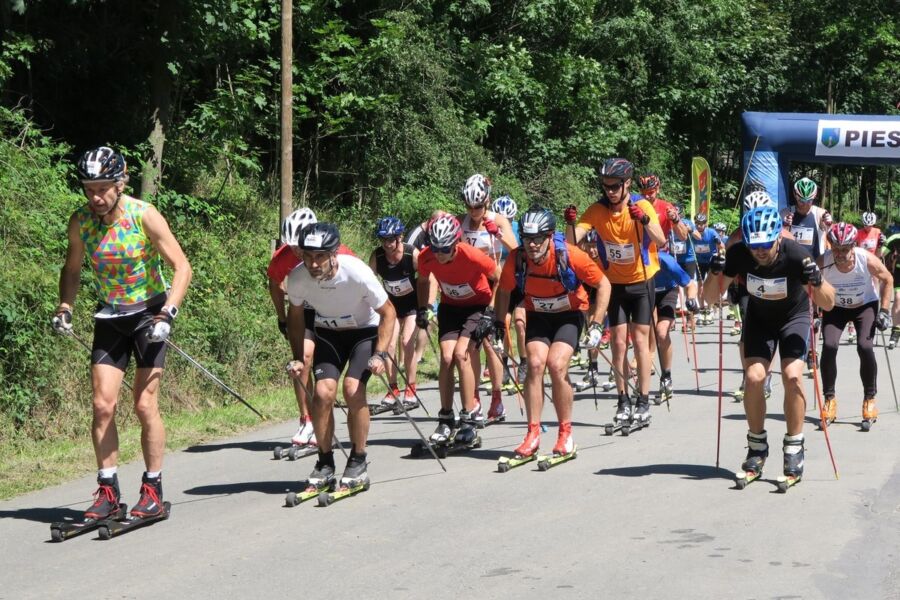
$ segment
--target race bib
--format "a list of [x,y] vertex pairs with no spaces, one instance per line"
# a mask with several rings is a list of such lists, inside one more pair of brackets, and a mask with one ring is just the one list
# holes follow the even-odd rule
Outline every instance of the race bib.
[[110,319],[128,316],[136,314],[142,311],[146,307],[143,307],[131,310],[126,309],[122,310],[118,310],[109,305],[105,305],[94,315],[95,319]]
[[695,249],[696,253],[701,254],[706,254],[711,253],[711,246],[707,244],[696,244]]
[[864,292],[854,293],[853,289],[845,290],[835,289],[836,294],[835,305],[841,308],[855,308],[860,306],[863,304],[864,296]]
[[867,238],[860,244],[862,248],[871,251],[875,250],[877,246],[877,239]]
[[315,319],[316,325],[327,329],[348,329],[357,327],[357,323],[353,315],[348,315],[333,317],[329,316],[329,317],[322,316],[317,313]]
[[608,261],[615,264],[632,264],[635,259],[635,252],[633,244],[623,244],[605,243],[606,253]]
[[809,227],[792,227],[791,231],[798,243],[807,246],[812,246],[814,239],[814,229]]
[[457,284],[452,284],[440,282],[442,293],[452,298],[459,300],[470,298],[475,296],[475,292],[469,283]]
[[532,298],[532,304],[536,312],[546,312],[550,313],[568,311],[572,309],[568,293],[557,297],[543,298]]
[[751,274],[747,274],[746,286],[748,291],[752,296],[765,300],[782,300],[787,298],[787,278],[784,277],[772,279],[761,278]]
[[685,254],[687,250],[687,245],[685,241],[679,240],[675,240],[673,243],[673,253],[677,255],[680,254]]
[[404,278],[396,281],[384,281],[384,287],[388,293],[394,296],[403,296],[413,292],[413,287],[409,278]]

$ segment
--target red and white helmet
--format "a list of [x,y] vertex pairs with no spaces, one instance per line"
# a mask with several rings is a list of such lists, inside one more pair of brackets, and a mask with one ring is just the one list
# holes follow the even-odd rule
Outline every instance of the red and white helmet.
[[464,203],[471,208],[478,208],[486,205],[490,198],[491,190],[491,180],[480,174],[475,174],[469,177],[461,191]]
[[461,227],[460,223],[456,217],[451,215],[444,215],[433,220],[428,227],[428,238],[431,246],[439,248],[448,248],[461,239]]
[[840,247],[855,246],[857,238],[858,232],[856,227],[849,223],[843,222],[839,222],[831,227],[828,233],[828,239],[831,245]]

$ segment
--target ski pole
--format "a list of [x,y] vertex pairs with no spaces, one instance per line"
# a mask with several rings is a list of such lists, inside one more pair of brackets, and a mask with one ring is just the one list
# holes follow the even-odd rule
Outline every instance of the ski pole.
[[[627,377],[621,373],[603,351],[597,348],[598,353],[610,367],[615,374],[617,376],[623,380],[627,391],[630,387],[632,392],[639,396],[639,389],[631,382],[629,377]],[[626,354],[625,361],[627,365],[627,356]]]
[[896,409],[900,413],[900,403],[898,403],[898,399],[895,386],[888,350],[884,333],[885,332],[881,331],[882,342],[884,349],[887,364],[887,368],[889,375]]
[[[814,308],[812,289],[812,285],[807,283],[807,291],[809,304],[810,326],[811,337],[813,352],[813,370],[814,390],[819,411],[821,424],[834,472],[835,478],[839,480],[839,475],[831,445],[828,430],[828,426],[824,411],[819,384],[817,363],[818,361],[816,349],[816,339],[814,323]],[[809,260],[811,259],[804,259],[804,263]]]
[[[89,355],[93,353],[92,349],[82,338],[75,334],[73,330],[71,330],[67,333],[78,342],[82,346],[88,351]],[[133,392],[133,388],[129,382],[123,377],[122,382],[128,390]],[[104,352],[104,355],[108,356],[109,355]]]
[[[520,416],[524,416],[524,409],[523,405],[524,401],[523,395],[519,392],[520,386],[523,382],[518,382],[512,375],[507,364],[506,368],[507,374],[514,383],[514,387],[517,389],[516,397],[520,412]],[[507,347],[511,350],[512,346],[511,337],[508,326],[505,335]],[[509,357],[508,351],[506,355],[507,356],[503,357],[504,360]],[[517,366],[517,377],[519,370]]]
[[[656,344],[658,357],[661,371],[662,357],[658,339],[656,333],[656,319],[654,315],[654,307],[655,291],[652,280],[648,280],[646,266],[644,263],[642,249],[641,236],[635,224],[635,232],[637,244],[637,256],[642,268],[644,278],[644,282],[648,290],[648,301],[650,304],[650,326],[651,334],[654,338]],[[671,411],[670,399],[668,396],[666,400],[667,412]],[[640,372],[638,372],[638,382],[640,385]],[[651,363],[653,359],[651,356]]]
[[193,365],[210,379],[243,404],[262,419],[266,419],[263,415],[245,400],[240,395],[205,368],[198,362],[179,347],[170,339],[166,339],[165,343]]
[[[696,389],[699,393],[700,390],[699,379],[699,367],[696,350],[696,337],[695,333],[697,321],[696,316],[692,314],[692,320],[694,321],[694,325],[691,329],[691,345],[693,352]],[[698,298],[702,298],[702,282],[699,281],[699,263],[697,259],[697,254],[693,244],[691,231],[689,232],[687,237],[688,243],[691,247],[695,260],[695,269],[698,273],[695,273],[699,295]],[[699,299],[698,300],[698,308],[699,306]]]
[[[416,388],[410,388],[410,383],[403,370],[392,355],[388,353],[387,356],[389,357],[395,368],[402,378],[407,390],[412,389],[419,406],[424,410],[427,416],[431,416],[417,392]],[[398,397],[397,402],[403,402]]]
[[724,276],[721,271],[718,275],[719,303],[719,349],[718,364],[719,368],[718,379],[718,405],[717,428],[716,457],[716,467],[718,470],[720,463],[720,452],[722,413],[723,383],[723,340],[724,318],[724,304],[721,300],[724,293]]
[[[514,367],[518,370],[520,365],[521,364],[512,357],[499,344],[493,348],[497,351],[501,358],[507,358],[512,362]],[[522,395],[524,400],[524,396],[521,386],[512,376],[509,366],[503,361],[502,361],[507,372],[517,391],[517,394]],[[541,381],[542,392],[545,400],[548,400],[552,405],[553,403],[552,397],[547,392],[543,380],[543,375]]]
[[[424,446],[428,448],[435,460],[437,460],[442,469],[445,473],[448,471],[432,446],[425,437],[416,423],[409,414],[401,400],[398,400],[397,404],[401,409],[404,415],[420,437]],[[379,374],[378,376],[387,388],[390,389],[387,380],[383,374]]]

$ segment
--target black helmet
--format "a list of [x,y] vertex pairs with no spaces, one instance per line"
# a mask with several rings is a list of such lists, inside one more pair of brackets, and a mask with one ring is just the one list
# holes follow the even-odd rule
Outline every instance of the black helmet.
[[519,224],[519,229],[520,235],[524,237],[543,234],[552,233],[556,231],[556,219],[551,211],[543,207],[535,205],[531,207],[520,217]]
[[340,235],[336,225],[331,223],[319,222],[308,225],[300,232],[299,241],[299,247],[303,250],[316,252],[317,251],[324,251],[333,252],[337,250],[340,245]]
[[600,172],[601,177],[618,178],[623,180],[632,178],[634,170],[631,162],[623,158],[610,158],[605,161],[602,166]]
[[125,160],[121,154],[106,146],[101,146],[85,152],[78,161],[77,166],[78,175],[83,183],[102,181],[121,181],[125,179],[127,168]]

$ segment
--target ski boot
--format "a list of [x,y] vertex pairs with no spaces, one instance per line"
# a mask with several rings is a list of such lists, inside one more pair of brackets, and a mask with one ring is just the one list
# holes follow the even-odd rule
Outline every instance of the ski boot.
[[736,336],[741,335],[742,331],[742,322],[740,321],[735,320],[734,325],[730,332],[731,337],[732,336]]
[[430,441],[435,444],[446,443],[450,438],[453,430],[457,428],[457,423],[453,408],[449,409],[441,409],[438,413],[438,424],[436,429],[430,437]]
[[545,471],[552,467],[577,457],[577,446],[571,436],[571,422],[561,422],[559,425],[558,438],[551,455],[538,457],[538,470]]
[[323,491],[318,496],[317,502],[319,507],[326,507],[338,500],[355,495],[361,492],[369,490],[370,484],[367,472],[367,455],[364,453],[358,454],[351,450],[349,458],[338,487],[334,492]]
[[573,387],[576,392],[581,392],[589,388],[600,386],[599,376],[595,365],[592,364],[587,372],[580,382],[577,382]]
[[401,397],[400,391],[397,382],[391,382],[389,391],[385,395],[381,401],[381,404],[392,408]]
[[163,511],[162,491],[161,476],[151,479],[144,473],[142,477],[142,484],[140,490],[140,498],[138,502],[131,510],[131,515],[140,518],[147,518],[158,517]]
[[764,384],[764,397],[767,401],[771,396],[772,392],[771,379],[771,373],[769,373],[766,378]]
[[658,395],[654,400],[654,404],[660,405],[664,402],[669,402],[673,395],[671,374],[667,371],[663,371],[660,381],[660,386]]
[[871,427],[877,419],[878,413],[876,405],[876,400],[873,398],[868,398],[863,401],[862,414],[863,420],[862,418],[861,427],[862,431],[869,431]]
[[855,344],[857,339],[857,335],[854,324],[851,321],[848,325],[848,344]]
[[732,394],[734,397],[736,402],[742,402],[744,395],[744,383],[743,379],[740,385]]
[[603,391],[607,392],[616,387],[615,381],[615,377],[614,373],[611,369],[608,375],[607,381],[602,384]]
[[307,500],[318,497],[321,492],[331,490],[335,482],[335,468],[333,455],[333,451],[326,453],[318,452],[318,458],[313,470],[305,482],[302,482],[303,488],[298,492],[289,492],[285,498],[285,506],[289,507],[293,507]]
[[112,515],[118,512],[121,498],[117,474],[113,474],[112,478],[102,478],[98,476],[98,487],[94,494],[94,503],[84,512],[84,521],[91,520],[100,521],[108,518]]
[[641,394],[636,400],[632,421],[629,427],[622,429],[622,435],[626,436],[633,432],[649,426],[651,418],[650,411],[650,405],[649,396]]
[[613,422],[608,424],[604,425],[604,431],[606,435],[612,435],[617,431],[623,431],[630,428],[633,418],[633,409],[630,397],[625,393],[620,393],[618,399],[617,407]]
[[506,411],[502,401],[501,392],[500,390],[493,390],[491,404],[487,417],[486,424],[492,424],[505,421],[506,417]]
[[784,435],[783,447],[784,455],[783,476],[778,478],[777,484],[779,492],[784,493],[791,487],[801,481],[803,473],[805,451],[803,434],[795,436]]
[[311,419],[310,417],[301,418],[299,428],[292,438],[292,444],[296,446],[305,446],[310,444],[315,445],[316,441],[315,435]]
[[900,326],[894,326],[892,328],[888,344],[888,349],[891,350],[895,348],[900,342]]
[[478,429],[484,429],[486,425],[486,420],[482,411],[482,407],[479,399],[476,397],[475,402],[475,406],[472,411],[467,413],[465,410],[461,410],[459,415],[460,421],[460,426],[462,426],[463,422],[466,418],[472,426]]
[[748,431],[747,435],[748,449],[747,457],[741,467],[742,473],[737,476],[736,483],[737,489],[743,489],[750,483],[761,477],[763,468],[768,455],[767,433],[764,431],[758,434]]
[[498,464],[498,472],[505,473],[511,469],[522,465],[536,459],[540,443],[541,427],[539,423],[529,423],[527,429],[526,435],[522,443],[515,449],[513,457],[504,456],[499,459]]
[[523,359],[519,364],[517,368],[517,380],[520,386],[524,386],[525,381],[527,374],[527,364]]
[[826,396],[823,407],[823,412],[820,421],[820,428],[824,429],[836,420],[837,402],[833,395],[830,397]]

